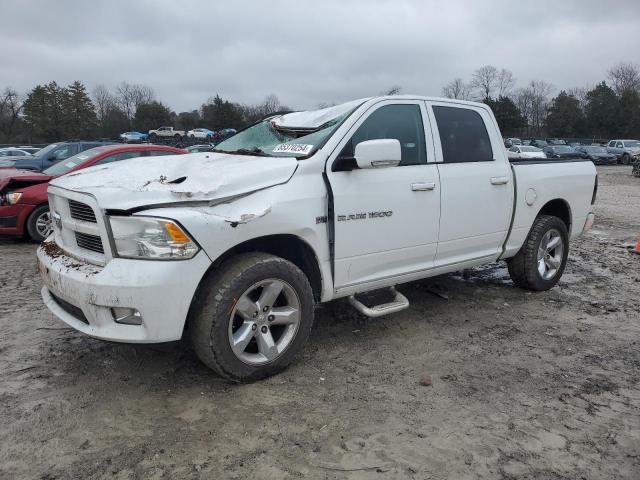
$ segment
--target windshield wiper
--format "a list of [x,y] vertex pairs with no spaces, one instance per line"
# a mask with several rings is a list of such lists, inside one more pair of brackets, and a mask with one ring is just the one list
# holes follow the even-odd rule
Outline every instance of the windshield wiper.
[[212,151],[218,153],[234,154],[247,155],[256,156],[273,157],[273,155],[268,154],[259,148],[255,147],[252,149],[243,148],[232,151],[229,151],[217,149],[213,149]]

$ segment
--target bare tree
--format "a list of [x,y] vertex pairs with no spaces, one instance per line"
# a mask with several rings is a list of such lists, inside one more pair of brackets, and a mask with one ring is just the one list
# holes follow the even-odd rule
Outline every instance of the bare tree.
[[10,87],[5,88],[0,97],[0,130],[7,138],[11,136],[14,127],[22,111],[24,104],[24,98],[14,89]]
[[511,71],[503,68],[498,73],[496,82],[496,86],[498,97],[506,97],[510,93],[513,88],[515,84],[515,79]]
[[456,78],[443,87],[442,92],[445,97],[454,99],[467,100],[471,100],[471,89],[470,85],[465,82],[460,78]]
[[622,62],[612,67],[608,72],[608,77],[611,81],[613,85],[613,88],[619,96],[623,92],[627,90],[640,92],[640,70],[637,64],[629,62]]
[[402,89],[400,85],[394,85],[382,92],[381,91],[381,95],[385,95],[389,96],[394,95],[398,95],[400,94]]
[[493,92],[497,89],[498,83],[499,73],[496,67],[490,65],[486,65],[476,70],[472,75],[471,86],[476,89],[480,98],[485,99],[491,98]]
[[98,84],[92,91],[92,99],[96,109],[96,115],[99,122],[103,121],[108,113],[116,104],[116,100],[114,96],[106,86],[102,84]]
[[587,92],[593,89],[593,86],[586,86],[584,87],[577,87],[571,88],[566,90],[567,94],[574,97],[578,100],[580,108],[584,111],[587,104]]
[[132,121],[139,105],[152,102],[155,98],[154,90],[147,86],[138,84],[130,84],[126,82],[123,82],[115,88],[117,102],[119,106],[125,114]]

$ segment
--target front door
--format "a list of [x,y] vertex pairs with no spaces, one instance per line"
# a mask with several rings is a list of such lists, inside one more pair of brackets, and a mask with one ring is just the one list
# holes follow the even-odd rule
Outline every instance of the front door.
[[[436,254],[440,209],[439,180],[424,101],[393,101],[387,100],[374,105],[354,124],[327,163],[327,170],[334,198],[335,265],[335,289],[349,288],[375,281],[431,268]],[[360,142],[373,139],[398,139],[401,145],[402,160],[399,166],[345,171],[332,171],[336,157],[352,157],[355,146]]]

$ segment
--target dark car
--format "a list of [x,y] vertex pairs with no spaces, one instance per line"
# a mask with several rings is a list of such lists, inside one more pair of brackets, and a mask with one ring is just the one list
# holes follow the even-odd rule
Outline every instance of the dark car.
[[546,140],[542,139],[532,139],[529,144],[531,146],[532,146],[543,149],[543,148],[548,146],[548,144]]
[[594,164],[599,165],[610,165],[617,164],[617,155],[610,153],[608,153],[606,147],[600,146],[578,146],[575,150],[581,157],[592,160]]
[[564,145],[555,145],[553,146],[547,146],[543,148],[543,151],[548,158],[580,158],[580,155],[571,147]]
[[133,158],[186,154],[186,151],[167,146],[147,145],[126,145],[118,144],[98,147],[84,151],[52,166],[41,173],[27,170],[17,170],[12,168],[0,169],[0,235],[27,236],[39,242],[48,236],[51,231],[51,221],[47,193],[48,184],[50,180],[62,175],[95,165],[101,165]]
[[0,164],[1,167],[9,167],[22,170],[41,171],[45,170],[59,162],[79,153],[92,148],[112,144],[107,142],[85,141],[69,141],[67,142],[60,142],[51,144],[31,156],[14,158]]

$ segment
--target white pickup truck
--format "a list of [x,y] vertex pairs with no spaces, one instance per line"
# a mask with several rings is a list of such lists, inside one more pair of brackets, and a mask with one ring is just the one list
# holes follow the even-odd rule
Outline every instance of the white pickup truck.
[[[514,284],[530,290],[546,290],[556,285],[566,265],[570,240],[591,227],[597,184],[596,171],[592,161],[531,159],[509,162],[495,118],[485,104],[414,96],[396,96],[363,99],[316,111],[297,112],[268,118],[236,134],[209,153],[128,160],[90,168],[53,180],[48,191],[55,233],[38,248],[38,267],[44,281],[42,296],[49,309],[67,324],[93,337],[120,342],[166,342],[188,335],[202,362],[232,381],[249,381],[269,376],[286,367],[302,349],[310,334],[316,304],[344,297],[363,314],[374,317],[406,309],[410,302],[394,287],[399,284],[506,259]],[[387,288],[392,301],[379,305],[365,305],[362,293]]]
[[162,126],[157,129],[153,130],[149,130],[148,134],[151,141],[157,141],[158,138],[162,138],[167,139],[172,138],[176,140],[181,140],[185,135],[185,131],[176,130],[174,127],[166,126]]

